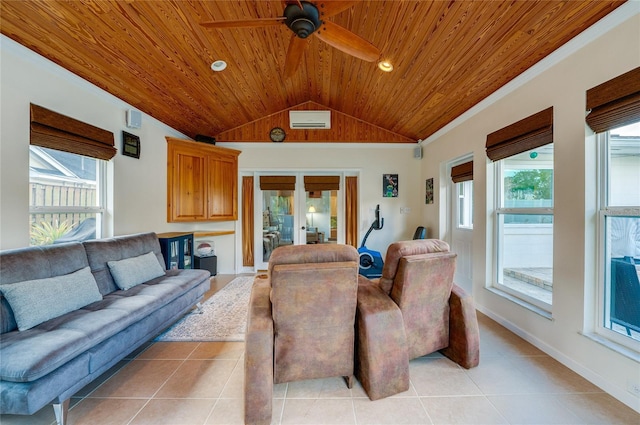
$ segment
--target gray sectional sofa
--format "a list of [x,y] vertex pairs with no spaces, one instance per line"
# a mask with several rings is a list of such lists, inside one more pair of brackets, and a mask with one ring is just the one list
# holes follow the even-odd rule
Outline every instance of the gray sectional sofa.
[[159,242],[155,232],[75,243],[0,251],[0,382],[0,413],[31,415],[48,404],[53,404],[58,424],[65,424],[69,399],[75,393],[174,322],[201,301],[204,294],[210,287],[210,272],[203,270],[165,270]]

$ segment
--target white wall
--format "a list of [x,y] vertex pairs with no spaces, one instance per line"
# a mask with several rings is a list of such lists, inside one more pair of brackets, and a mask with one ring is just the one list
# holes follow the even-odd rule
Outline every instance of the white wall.
[[[595,301],[594,290],[596,283],[596,257],[595,140],[585,123],[585,91],[640,65],[640,2],[629,2],[556,53],[427,141],[422,168],[423,177],[439,176],[437,204],[426,206],[422,210],[424,221],[442,237],[448,238],[444,190],[447,177],[444,173],[448,162],[470,152],[474,154],[474,175],[473,296],[479,309],[508,327],[628,405],[640,412],[640,399],[627,390],[631,384],[640,385],[640,367],[638,362],[586,337],[581,332],[593,330],[591,307]],[[553,320],[548,319],[485,289],[493,274],[492,248],[494,230],[492,221],[493,189],[492,167],[485,154],[486,135],[550,106],[554,108],[555,192],[553,264],[554,268]]]

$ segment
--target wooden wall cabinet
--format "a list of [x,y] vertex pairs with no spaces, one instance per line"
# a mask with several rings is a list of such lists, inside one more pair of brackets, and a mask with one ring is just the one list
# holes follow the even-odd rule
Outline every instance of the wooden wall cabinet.
[[237,220],[238,216],[237,198],[238,188],[238,156],[241,152],[237,150],[196,142],[167,137],[168,147],[167,192],[167,222],[225,221]]

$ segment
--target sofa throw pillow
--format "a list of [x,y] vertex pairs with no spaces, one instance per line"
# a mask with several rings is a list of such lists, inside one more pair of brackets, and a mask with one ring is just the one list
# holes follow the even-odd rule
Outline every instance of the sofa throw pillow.
[[107,261],[108,266],[116,284],[120,289],[125,290],[129,289],[135,286],[165,274],[164,270],[153,251],[146,254],[117,261]]
[[47,278],[0,285],[0,291],[6,299],[12,310],[19,330],[24,331],[46,321],[78,309],[103,299],[89,266],[84,268],[70,274]]

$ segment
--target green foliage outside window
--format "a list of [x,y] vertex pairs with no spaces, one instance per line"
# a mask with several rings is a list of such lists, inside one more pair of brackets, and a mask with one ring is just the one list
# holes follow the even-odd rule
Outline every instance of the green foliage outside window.
[[513,176],[505,178],[505,191],[506,199],[513,200],[549,200],[553,199],[552,195],[553,181],[553,170],[547,169],[534,169],[530,170],[521,170],[516,172]]
[[53,242],[63,236],[71,230],[72,226],[66,221],[59,223],[56,221],[52,223],[44,221],[38,224],[34,224],[31,229],[30,237],[31,239],[31,245],[49,245],[55,243]]

